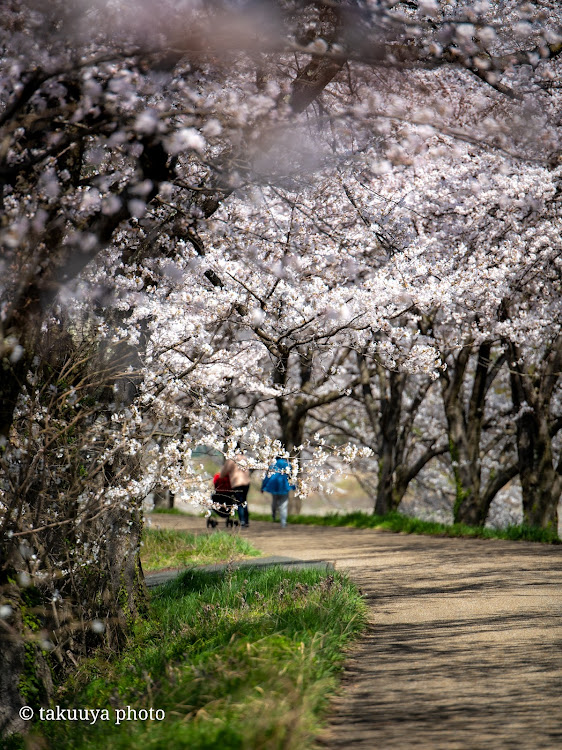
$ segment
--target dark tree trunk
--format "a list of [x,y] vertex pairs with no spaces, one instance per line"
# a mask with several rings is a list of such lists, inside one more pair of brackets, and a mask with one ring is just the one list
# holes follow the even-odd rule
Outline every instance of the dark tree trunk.
[[[10,312],[8,318],[4,323],[4,336],[0,344],[0,436],[7,438],[13,421],[14,412],[18,398],[21,393],[25,383],[25,377],[37,348],[43,316],[41,300],[41,291],[38,284],[31,283]],[[21,357],[14,356],[13,348],[7,346],[7,341],[12,341],[23,349]]]
[[[287,451],[292,455],[299,458],[299,452],[295,449],[303,443],[306,418],[306,412],[299,412],[297,408],[284,404],[280,412],[282,437],[282,441]],[[289,498],[289,509],[288,511],[290,515],[299,515],[302,510],[302,498],[297,496],[292,492]]]
[[532,414],[525,414],[517,423],[517,438],[519,462],[519,473],[522,490],[524,523],[534,527],[558,529],[558,504],[560,497],[560,477],[554,469],[551,440],[548,427],[542,414],[537,418]]
[[26,722],[19,717],[19,710],[25,704],[18,688],[23,674],[25,662],[25,642],[11,634],[12,629],[20,635],[23,631],[23,624],[21,616],[21,603],[18,596],[12,591],[8,591],[0,600],[3,606],[12,606],[15,612],[14,616],[7,619],[1,623],[0,642],[0,737],[4,737],[10,734],[25,731]]
[[170,488],[156,487],[153,493],[154,495],[154,508],[163,508],[170,509],[174,507],[174,493],[168,489]]
[[381,392],[380,413],[379,470],[375,510],[375,514],[382,515],[396,509],[395,500],[395,477],[398,466],[402,463],[403,456],[398,454],[399,430],[405,379],[403,374],[390,371],[386,372],[379,368],[379,379]]
[[[85,406],[83,418],[74,423],[73,441],[69,443],[54,429],[43,438],[42,447],[51,442],[51,449],[43,448],[46,465],[56,452],[58,445],[66,446],[74,463],[64,479],[64,491],[50,485],[34,455],[29,455],[16,475],[13,464],[5,467],[13,482],[12,498],[8,497],[8,510],[0,521],[0,605],[11,606],[11,616],[0,621],[0,732],[7,733],[26,729],[18,717],[19,707],[30,704],[34,709],[49,702],[53,692],[51,667],[61,675],[101,644],[114,651],[123,644],[131,624],[146,608],[146,594],[138,553],[142,528],[141,511],[129,502],[128,508],[95,506],[88,512],[78,498],[85,481],[102,489],[119,472],[133,476],[140,468],[133,458],[115,459],[112,466],[79,480],[81,463],[79,446],[88,441],[89,410]],[[61,337],[48,344],[50,359],[43,360],[58,381],[63,362],[73,361],[74,351]],[[44,571],[68,569],[69,573],[59,578],[33,579],[27,561],[19,552],[23,541],[36,552]],[[99,549],[95,563],[76,569],[73,554],[77,547],[84,549],[84,543]],[[37,640],[37,632],[29,633],[30,621],[53,643],[53,650],[48,654],[43,652]],[[105,390],[94,373],[110,369],[88,360],[94,371],[92,391],[97,399]],[[63,526],[52,525],[53,517],[44,514],[54,504]],[[104,634],[94,632],[91,625],[96,620],[103,622]],[[53,603],[54,588],[59,590],[64,604]],[[31,583],[21,588],[16,584],[23,577]],[[31,520],[36,531],[30,534],[27,519]],[[32,594],[35,600],[31,611],[27,600]],[[50,411],[51,418],[56,425],[58,413]],[[82,524],[75,525],[80,506]],[[25,509],[25,523],[18,518]]]
[[42,594],[32,585],[27,585],[29,579],[22,579],[18,574],[24,566],[16,544],[3,544],[0,550],[0,606],[9,608],[10,614],[0,619],[0,738],[8,735],[25,731],[28,725],[19,715],[20,708],[26,704],[36,711],[39,707],[48,705],[53,696],[53,685],[50,662],[37,638],[40,630],[47,622],[47,618],[41,617],[41,607],[36,607],[42,600]]
[[558,505],[562,491],[562,476],[555,465],[552,447],[552,430],[550,412],[551,400],[562,366],[562,336],[558,338],[546,352],[539,367],[526,368],[518,346],[510,344],[510,356],[512,360],[510,375],[513,405],[516,416],[516,427],[519,473],[522,490],[524,523],[533,526],[558,530]]
[[449,449],[452,463],[455,482],[455,500],[453,512],[455,523],[465,523],[471,525],[483,525],[486,519],[482,517],[482,511],[480,494],[481,466],[479,457],[474,455],[474,446],[468,442],[466,424],[461,404],[457,402],[449,402],[446,407],[446,411],[449,439]]
[[[117,509],[110,512],[106,521],[108,528],[108,547],[112,550],[104,564],[108,572],[106,588],[111,597],[105,615],[108,628],[107,643],[115,639],[115,645],[121,646],[124,638],[129,631],[132,624],[139,615],[145,615],[147,611],[147,597],[143,573],[140,561],[139,552],[143,525],[141,509],[132,512]],[[111,617],[115,616],[117,626],[110,627]],[[91,600],[93,591],[88,592]],[[131,530],[124,534],[126,528]]]
[[[29,638],[32,633],[26,633],[23,616],[26,606],[22,598],[22,589],[16,584],[9,581],[5,574],[1,585],[0,606],[11,607],[12,615],[0,620],[0,738],[11,734],[25,731],[27,722],[21,719],[19,711],[23,705],[30,705],[35,709],[42,705],[47,705],[53,694],[53,686],[49,667],[39,646]],[[28,687],[29,692],[22,696],[22,686]]]
[[[297,459],[300,458],[298,448],[303,444],[306,419],[309,408],[304,397],[300,396],[293,403],[286,397],[276,397],[276,404],[278,412],[281,432],[281,440],[286,450]],[[289,363],[289,353],[281,350],[275,376],[276,382],[284,386],[287,382]],[[301,388],[306,388],[310,381],[312,374],[312,358],[303,352],[300,362],[300,372]],[[290,493],[288,514],[293,515],[299,515],[302,510],[302,498]]]
[[478,526],[484,525],[491,500],[490,496],[483,497],[481,490],[481,480],[482,468],[480,456],[482,431],[486,394],[503,361],[503,357],[498,358],[494,366],[490,366],[491,344],[485,341],[478,347],[477,360],[468,408],[464,404],[463,384],[472,350],[471,346],[463,347],[454,361],[452,373],[446,370],[441,377],[443,402],[448,426],[449,450],[452,463],[455,482],[455,500],[453,512],[455,522]]

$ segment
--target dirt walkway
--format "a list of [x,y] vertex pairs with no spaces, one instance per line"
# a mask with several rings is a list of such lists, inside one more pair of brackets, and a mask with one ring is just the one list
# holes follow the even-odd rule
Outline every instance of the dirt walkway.
[[[257,522],[242,533],[267,555],[279,554],[308,560],[321,558],[335,563],[337,569],[348,571],[367,598],[370,609],[369,629],[348,660],[340,695],[334,701],[327,728],[319,742],[329,748],[395,749],[526,750],[562,748],[562,548],[536,544],[399,535],[366,530],[295,526],[282,531],[278,526]],[[153,516],[153,522],[161,526],[204,530],[204,520],[172,516]]]

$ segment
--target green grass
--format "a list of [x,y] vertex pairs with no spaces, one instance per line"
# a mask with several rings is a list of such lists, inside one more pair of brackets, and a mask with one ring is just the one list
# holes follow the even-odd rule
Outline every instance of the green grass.
[[[287,521],[291,524],[303,524],[338,527],[371,528],[383,529],[396,532],[454,537],[468,537],[490,539],[520,540],[554,544],[560,543],[560,537],[552,530],[539,528],[522,525],[510,526],[504,529],[498,529],[470,526],[463,524],[454,524],[450,525],[417,519],[395,512],[384,515],[369,514],[362,512],[354,512],[342,515],[334,514],[323,516],[306,515],[290,516]],[[252,513],[253,520],[271,521],[271,515]]]
[[183,531],[158,529],[144,528],[143,537],[143,545],[141,549],[141,562],[145,572],[158,569],[174,567],[222,562],[260,555],[260,552],[242,537],[221,532],[215,532],[211,534],[195,534]]
[[[109,709],[110,720],[89,725],[83,722],[45,722],[34,730],[47,740],[47,747],[114,750],[176,749],[203,750],[301,750],[311,747],[329,696],[335,688],[344,657],[344,649],[364,627],[366,607],[359,593],[344,576],[314,570],[288,571],[277,568],[232,570],[222,575],[190,571],[153,593],[150,621],[138,625],[122,658],[109,663],[98,659],[82,666],[54,702],[60,705]],[[151,708],[166,711],[164,720],[115,722],[115,709],[129,706],[135,711]]]
[[181,510],[175,507],[170,508],[161,507],[155,508],[150,512],[153,514],[161,514],[174,515],[187,516],[191,516],[192,514]]

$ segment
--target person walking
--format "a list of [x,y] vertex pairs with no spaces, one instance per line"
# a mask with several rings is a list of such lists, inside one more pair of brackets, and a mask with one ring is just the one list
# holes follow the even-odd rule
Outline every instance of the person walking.
[[274,464],[270,466],[262,483],[261,492],[266,491],[272,495],[272,519],[276,522],[277,512],[279,512],[281,527],[285,528],[287,524],[289,497],[290,490],[294,490],[295,486],[290,484],[289,480],[289,476],[292,470],[288,460],[278,455]]
[[247,497],[250,486],[250,475],[247,458],[241,452],[232,459],[227,459],[221,469],[219,479],[229,478],[231,488],[229,493],[235,498],[238,506],[238,514],[241,527],[249,527],[249,513],[247,501]]

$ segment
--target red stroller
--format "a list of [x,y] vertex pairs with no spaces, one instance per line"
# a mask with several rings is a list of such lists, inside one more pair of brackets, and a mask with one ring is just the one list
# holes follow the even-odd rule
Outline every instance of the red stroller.
[[231,490],[230,482],[228,477],[221,478],[218,472],[213,479],[215,491],[210,499],[219,507],[212,508],[211,515],[207,519],[207,528],[214,528],[218,525],[219,521],[212,516],[215,514],[221,518],[226,518],[226,526],[227,528],[239,525],[239,521],[232,516],[232,510],[233,506],[237,507],[238,503],[234,494]]

